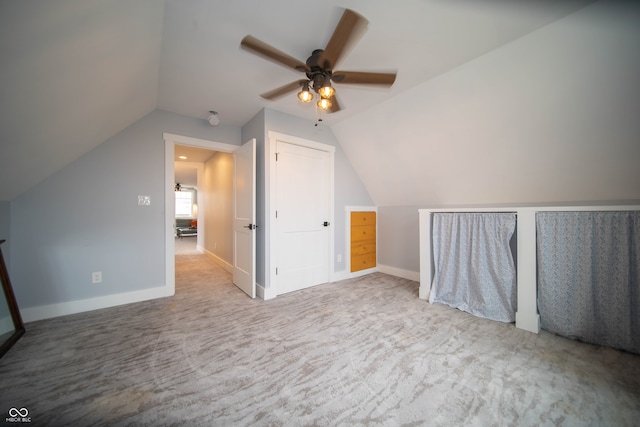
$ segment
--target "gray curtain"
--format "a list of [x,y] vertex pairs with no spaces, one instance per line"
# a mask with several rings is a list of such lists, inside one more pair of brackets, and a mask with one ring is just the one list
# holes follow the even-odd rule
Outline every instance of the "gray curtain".
[[516,220],[516,213],[434,213],[433,218],[433,251],[435,271],[429,302],[439,302],[483,318],[512,323],[515,319],[516,295],[516,271],[509,243],[515,230]]
[[625,350],[640,354],[640,212],[625,212],[542,212],[537,214],[538,307],[541,321],[541,328],[566,337]]

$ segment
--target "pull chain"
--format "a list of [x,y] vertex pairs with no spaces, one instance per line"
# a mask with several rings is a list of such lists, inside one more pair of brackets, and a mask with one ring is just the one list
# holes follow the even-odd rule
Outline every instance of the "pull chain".
[[319,123],[323,121],[322,116],[322,112],[320,111],[316,103],[315,109],[316,111],[316,123],[313,125],[317,127]]

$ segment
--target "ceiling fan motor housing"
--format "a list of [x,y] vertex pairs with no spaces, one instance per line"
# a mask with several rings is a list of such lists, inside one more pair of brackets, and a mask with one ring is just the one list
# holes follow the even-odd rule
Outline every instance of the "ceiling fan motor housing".
[[311,56],[306,60],[306,64],[309,68],[310,71],[307,72],[306,75],[311,82],[313,82],[313,86],[314,91],[318,92],[318,90],[330,81],[332,74],[331,70],[326,69],[319,64],[320,59],[325,50],[322,49],[317,49],[313,51]]

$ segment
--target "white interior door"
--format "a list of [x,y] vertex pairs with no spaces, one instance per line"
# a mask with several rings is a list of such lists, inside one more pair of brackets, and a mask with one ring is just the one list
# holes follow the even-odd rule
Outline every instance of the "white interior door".
[[330,204],[330,181],[329,152],[281,141],[277,141],[276,177],[277,243],[277,294],[289,292],[324,283],[329,282]]
[[233,283],[252,298],[256,298],[256,231],[256,211],[255,207],[256,197],[256,140],[252,139],[233,152],[234,166],[233,241]]

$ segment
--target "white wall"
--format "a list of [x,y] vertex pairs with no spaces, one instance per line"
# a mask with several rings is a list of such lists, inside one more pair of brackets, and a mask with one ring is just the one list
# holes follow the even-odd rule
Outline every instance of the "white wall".
[[204,249],[232,266],[233,264],[233,155],[229,153],[217,152],[205,163],[204,174],[205,186],[204,186],[206,205],[205,213],[206,217],[205,238]]
[[429,206],[499,203],[535,203],[639,199],[640,195],[640,119],[640,2],[601,1],[416,87],[358,116],[333,126],[334,133],[378,206],[424,205]]
[[[11,235],[21,237],[11,241],[12,280],[19,306],[28,312],[27,321],[42,316],[57,315],[99,307],[104,300],[108,304],[128,302],[127,293],[161,289],[165,286],[165,168],[163,132],[178,134],[238,145],[240,140],[240,129],[222,126],[213,128],[205,121],[156,110],[129,127],[35,187],[11,201]],[[151,206],[137,206],[137,195],[151,196]],[[102,271],[103,283],[91,284],[91,272]],[[113,295],[126,295],[120,299]]]
[[630,202],[640,200],[640,119],[640,2],[600,1],[425,83],[358,116],[333,126],[334,133],[378,206],[380,221],[386,228],[381,230],[379,263],[419,271],[416,257],[405,257],[408,246],[413,254],[418,252],[417,240],[412,238],[406,241],[397,238],[412,229],[418,230],[417,207],[443,207],[472,205],[573,204],[605,201]]

